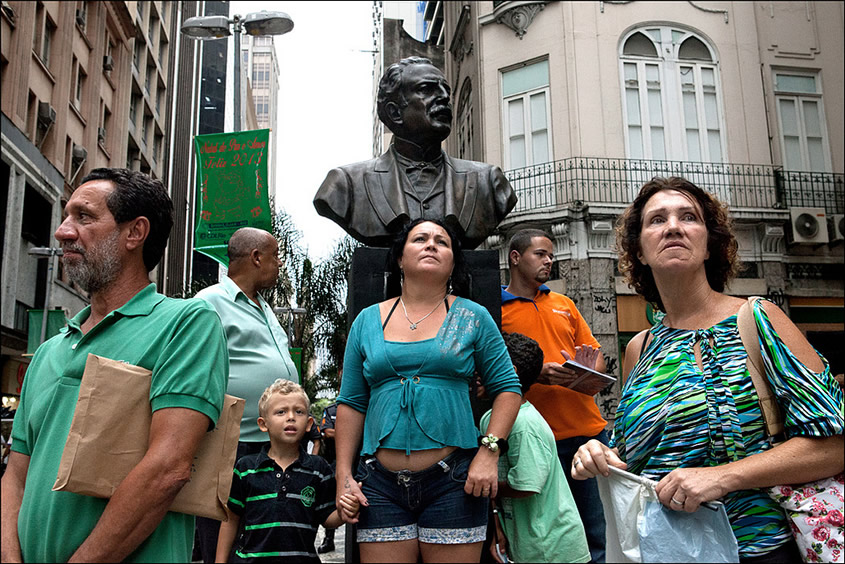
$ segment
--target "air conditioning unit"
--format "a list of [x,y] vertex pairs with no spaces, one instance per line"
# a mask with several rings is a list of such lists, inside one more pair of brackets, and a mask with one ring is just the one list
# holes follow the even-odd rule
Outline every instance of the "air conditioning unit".
[[75,163],[84,162],[87,158],[87,149],[82,146],[74,144],[72,150],[72,159]]
[[71,159],[72,173],[68,183],[69,185],[73,186],[87,159],[87,149],[80,145],[74,143],[72,148]]
[[86,12],[83,10],[77,9],[75,15],[75,19],[77,24],[84,30],[86,25]]
[[0,3],[0,9],[5,16],[9,19],[13,29],[16,25],[16,14],[13,8],[9,4],[6,0],[2,0]]
[[845,239],[845,214],[832,214],[830,220],[831,218],[831,241],[840,241]]
[[98,129],[98,140],[100,143],[104,143],[106,138],[106,129],[101,127],[99,128]]
[[109,55],[105,55],[103,58],[103,70],[105,71],[109,71],[113,70],[114,66],[114,61],[113,57]]
[[49,102],[42,102],[44,101],[38,103],[37,119],[39,123],[46,128],[52,125],[56,120],[56,112]]
[[825,208],[790,208],[790,212],[792,239],[793,243],[814,244],[828,243],[828,235],[826,223]]

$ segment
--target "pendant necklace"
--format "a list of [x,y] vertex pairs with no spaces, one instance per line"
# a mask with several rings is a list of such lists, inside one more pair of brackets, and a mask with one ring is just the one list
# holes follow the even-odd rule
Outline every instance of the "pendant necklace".
[[417,329],[419,323],[420,323],[426,319],[431,315],[439,308],[440,302],[437,303],[434,308],[427,314],[416,322],[411,321],[408,315],[404,302],[400,295],[400,303],[402,304],[404,316],[409,323],[409,329],[413,331]]

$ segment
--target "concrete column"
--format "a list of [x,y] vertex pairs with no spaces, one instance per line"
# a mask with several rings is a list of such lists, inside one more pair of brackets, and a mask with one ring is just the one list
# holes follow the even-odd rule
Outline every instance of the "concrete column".
[[767,296],[774,301],[789,315],[789,305],[785,293],[787,289],[786,269],[784,263],[780,261],[764,261],[760,263],[762,267],[761,277],[765,279]]
[[618,379],[617,384],[594,396],[603,416],[611,423],[614,416],[620,393],[621,367],[619,362],[618,339],[618,330],[613,260],[603,258],[591,259],[577,259],[564,262],[561,266],[561,275],[566,281],[566,295],[571,298],[589,326],[595,338],[599,341],[607,372]]
[[14,319],[18,280],[17,274],[22,241],[21,232],[26,180],[25,174],[14,163],[10,162],[9,192],[6,212],[6,228],[4,236],[4,246],[2,260],[2,269],[4,273],[2,284],[2,308],[0,312],[0,318],[3,326],[14,327]]

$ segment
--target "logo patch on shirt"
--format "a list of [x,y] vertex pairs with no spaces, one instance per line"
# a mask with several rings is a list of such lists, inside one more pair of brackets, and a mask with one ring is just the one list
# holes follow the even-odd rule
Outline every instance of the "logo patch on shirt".
[[569,318],[571,318],[571,313],[567,311],[562,310],[552,309],[553,312],[559,314],[567,316]]
[[305,507],[310,507],[314,504],[316,494],[315,489],[311,486],[307,486],[300,492],[301,500]]

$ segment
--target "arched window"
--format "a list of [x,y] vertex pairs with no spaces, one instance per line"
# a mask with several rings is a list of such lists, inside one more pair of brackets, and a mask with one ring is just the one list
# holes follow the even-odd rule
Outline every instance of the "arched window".
[[724,158],[723,125],[717,58],[715,52],[703,38],[689,31],[668,26],[646,26],[630,31],[620,43],[620,70],[622,82],[626,145],[629,158],[707,162],[722,162]]
[[626,56],[659,57],[658,56],[654,43],[641,32],[636,32],[624,43],[623,54]]

